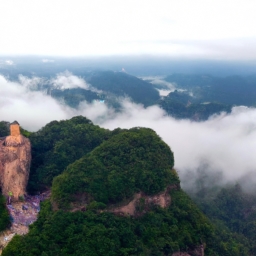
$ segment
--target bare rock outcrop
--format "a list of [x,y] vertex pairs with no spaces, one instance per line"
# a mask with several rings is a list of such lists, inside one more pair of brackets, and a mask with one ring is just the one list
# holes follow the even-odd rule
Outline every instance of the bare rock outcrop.
[[148,196],[150,195],[146,195],[142,192],[135,194],[132,200],[126,204],[118,207],[112,207],[109,211],[114,213],[117,214],[122,215],[139,216],[144,214],[149,210],[152,205],[156,205],[161,207],[163,208],[167,208],[171,203],[171,197],[169,193],[170,190],[176,188],[175,184],[174,186],[168,186],[164,191],[154,195]]
[[29,139],[20,134],[19,127],[19,123],[15,122],[10,125],[11,135],[4,138],[1,138],[0,143],[0,185],[2,190],[2,194],[6,196],[11,195],[13,200],[17,200],[26,193],[26,188],[29,176],[31,157],[31,145]]

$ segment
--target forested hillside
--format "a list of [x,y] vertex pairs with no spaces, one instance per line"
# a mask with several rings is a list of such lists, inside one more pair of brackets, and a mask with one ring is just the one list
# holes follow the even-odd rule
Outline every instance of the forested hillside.
[[29,137],[32,145],[32,159],[30,176],[28,190],[32,193],[43,190],[51,186],[52,180],[55,176],[59,175],[69,164],[82,157],[111,136],[111,132],[107,130],[95,125],[89,120],[84,117],[79,116],[65,121],[54,121],[48,124],[37,132],[35,133],[31,133]]
[[[132,103],[141,104],[145,107],[157,105],[166,111],[168,115],[172,116],[179,119],[190,119],[196,121],[207,120],[211,115],[223,112],[230,112],[232,107],[242,105],[252,107],[256,106],[256,75],[245,76],[237,75],[222,77],[215,76],[202,73],[194,74],[171,73],[161,77],[161,81],[157,83],[152,76],[148,77],[139,76],[137,77],[124,71],[115,71],[120,69],[100,69],[95,67],[85,66],[78,63],[71,65],[62,61],[61,63],[49,63],[45,65],[41,63],[18,65],[14,67],[0,67],[0,72],[9,81],[17,83],[33,91],[40,91],[57,100],[62,105],[66,105],[75,109],[83,109],[84,105],[80,103],[93,104],[91,103],[100,102],[110,108],[117,112],[121,109],[123,99],[129,99]],[[170,92],[168,96],[160,96],[158,89],[166,90]],[[170,90],[168,83],[172,85]]]
[[240,76],[216,77],[209,75],[200,75],[174,74],[166,77],[166,81],[171,82],[177,84],[180,88],[185,89],[193,93],[193,95],[198,101],[213,102],[218,102],[227,105],[235,105],[256,106],[256,76],[248,76],[244,77]]
[[113,203],[117,203],[132,198],[135,193],[141,191],[149,195],[155,194],[163,191],[174,180],[172,170],[174,163],[173,155],[169,148],[151,129],[141,128],[136,128],[128,130],[116,130],[117,134],[113,135],[109,140],[105,141],[88,154],[72,164],[59,176],[55,178],[53,182],[52,193],[53,199],[62,206],[64,202],[71,200],[71,196],[80,193],[86,193],[90,199],[104,204]]
[[195,121],[206,120],[212,115],[221,113],[222,112],[231,113],[231,105],[226,105],[222,103],[218,102],[203,102],[202,99],[199,100],[195,97],[190,96],[187,92],[180,92],[176,90],[165,97],[159,101],[159,106],[163,108],[169,115],[174,117],[178,119],[183,119],[185,118],[195,120]]
[[[43,203],[38,220],[30,226],[30,232],[24,236],[16,236],[4,250],[2,255],[142,255],[171,255],[175,252],[187,252],[193,255],[204,248],[205,255],[250,255],[254,247],[249,245],[250,241],[249,232],[245,234],[232,229],[227,221],[229,216],[235,220],[236,216],[230,215],[232,211],[223,213],[228,215],[221,226],[200,204],[205,213],[209,216],[210,220],[206,217],[180,187],[179,177],[174,169],[174,156],[171,150],[152,129],[136,127],[129,130],[118,129],[111,131],[95,126],[89,119],[80,116],[67,120],[58,122],[54,121],[48,124],[37,132],[32,133],[22,129],[23,134],[29,137],[32,143],[33,158],[29,183],[30,192],[36,193],[51,189],[52,193],[51,198]],[[5,209],[1,210],[1,221],[3,230],[9,223]],[[120,210],[128,207],[132,202],[134,207],[134,211],[131,215]],[[0,133],[5,135],[6,129],[6,123],[0,122]],[[230,197],[223,195],[228,202]],[[157,200],[165,200],[164,203]]]
[[92,86],[98,89],[108,93],[113,94],[119,97],[128,97],[136,103],[140,103],[145,106],[149,106],[154,104],[159,99],[159,95],[157,91],[153,85],[134,76],[121,72],[103,71],[101,72],[95,72],[90,75],[86,79]]
[[195,193],[191,193],[193,199],[199,207],[219,229],[225,230],[230,232],[233,236],[237,238],[248,247],[249,255],[256,255],[256,245],[255,241],[256,237],[256,197],[254,192],[249,193],[244,190],[238,183],[234,185],[227,185],[226,187],[222,188],[217,187],[213,188],[208,188],[206,187],[200,190]]

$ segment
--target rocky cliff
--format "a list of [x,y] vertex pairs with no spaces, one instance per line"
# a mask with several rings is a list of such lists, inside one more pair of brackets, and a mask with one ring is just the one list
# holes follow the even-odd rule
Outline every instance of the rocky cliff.
[[18,200],[20,196],[23,196],[26,192],[26,188],[29,176],[30,165],[31,159],[31,145],[29,140],[20,134],[16,134],[8,136],[4,138],[1,138],[0,143],[0,185],[2,190],[2,194],[7,196],[11,194],[13,200]]

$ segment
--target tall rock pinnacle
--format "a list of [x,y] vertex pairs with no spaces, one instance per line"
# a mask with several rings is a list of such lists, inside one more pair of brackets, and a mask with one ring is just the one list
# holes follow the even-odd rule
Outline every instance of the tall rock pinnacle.
[[0,139],[0,185],[2,190],[2,194],[7,196],[11,194],[14,200],[18,200],[20,196],[23,196],[26,192],[26,188],[29,176],[31,157],[31,145],[29,139],[20,134],[20,130],[19,123],[16,121],[10,124],[10,136],[5,137]]

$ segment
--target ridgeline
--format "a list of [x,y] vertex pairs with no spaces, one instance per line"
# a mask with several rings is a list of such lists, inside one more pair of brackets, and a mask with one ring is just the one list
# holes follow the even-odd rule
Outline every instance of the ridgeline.
[[[174,163],[173,153],[167,144],[151,129],[138,127],[130,129],[116,129],[111,131],[98,127],[84,117],[79,116],[68,120],[51,122],[37,132],[31,133],[22,129],[23,134],[29,137],[32,147],[32,161],[29,181],[28,192],[35,194],[50,189],[52,193],[51,198],[41,203],[41,209],[37,221],[30,225],[28,234],[23,236],[16,235],[4,250],[2,256],[18,255],[22,256],[69,255],[172,255],[181,252],[185,255],[251,255],[246,239],[242,240],[235,236],[227,229],[222,229],[211,222],[181,188],[177,172],[173,169]],[[7,225],[5,209],[0,217],[0,225],[4,220]],[[5,123],[0,123],[0,135],[5,133]]]

